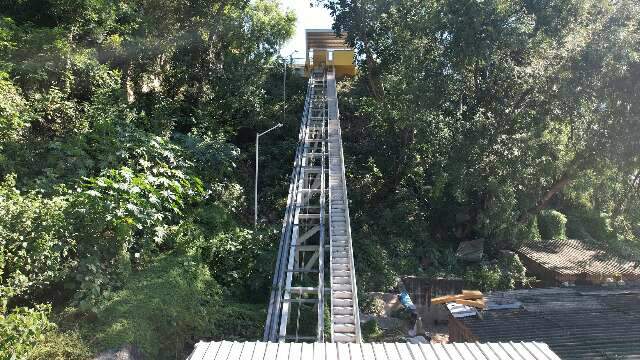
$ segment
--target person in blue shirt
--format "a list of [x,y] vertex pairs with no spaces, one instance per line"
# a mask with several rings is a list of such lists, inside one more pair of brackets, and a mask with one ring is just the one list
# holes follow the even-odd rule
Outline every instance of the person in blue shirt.
[[406,312],[410,314],[411,321],[410,325],[409,334],[410,337],[416,337],[416,328],[418,317],[417,310],[410,297],[406,290],[402,290],[398,296],[400,302],[404,307]]

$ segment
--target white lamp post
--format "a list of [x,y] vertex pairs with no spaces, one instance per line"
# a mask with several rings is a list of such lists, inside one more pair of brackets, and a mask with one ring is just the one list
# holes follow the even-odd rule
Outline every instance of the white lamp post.
[[273,130],[282,126],[282,123],[278,123],[278,124],[267,130],[261,133],[256,133],[255,167],[255,177],[254,200],[254,227],[257,227],[258,211],[258,180],[259,158],[259,137]]

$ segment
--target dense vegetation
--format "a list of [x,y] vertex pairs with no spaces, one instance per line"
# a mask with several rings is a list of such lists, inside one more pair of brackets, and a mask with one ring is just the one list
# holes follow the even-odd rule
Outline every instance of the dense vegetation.
[[330,9],[335,19],[334,30],[347,33],[346,39],[357,51],[360,77],[341,85],[341,114],[348,139],[346,154],[351,183],[352,216],[360,284],[377,288],[391,284],[395,275],[414,272],[420,267],[425,273],[457,274],[469,278],[485,272],[484,280],[474,279],[481,285],[501,283],[489,279],[502,276],[499,269],[518,272],[518,267],[505,267],[490,261],[469,274],[451,256],[459,240],[485,238],[489,260],[498,256],[497,250],[516,248],[523,239],[561,237],[566,236],[592,242],[611,251],[639,259],[640,235],[640,8],[637,1],[575,0],[510,1],[506,0],[407,0],[389,1],[367,0],[326,0],[317,2]]
[[[253,134],[282,119],[282,62],[277,57],[280,45],[292,35],[295,18],[272,1],[166,1],[28,0],[0,2],[0,359],[86,358],[98,352],[132,343],[150,359],[184,358],[193,343],[203,338],[258,338],[261,334],[278,226],[254,229],[247,200],[252,183]],[[284,128],[263,141],[264,160],[288,170],[298,124],[290,114]],[[286,188],[275,185],[286,181],[287,171],[263,171],[264,208],[274,209]],[[305,81],[292,76],[289,86],[291,114],[299,112]]]
[[[257,339],[261,334],[277,241],[306,80],[288,73],[288,105],[283,128],[261,140],[261,223],[255,231],[251,220],[253,136],[282,119],[282,62],[277,49],[293,32],[294,17],[269,0],[126,0],[23,0],[0,2],[0,359],[77,359],[132,343],[149,358],[182,358],[197,339]],[[462,276],[471,284],[487,289],[514,287],[526,280],[520,262],[500,255],[499,250],[516,248],[523,239],[577,238],[637,259],[640,245],[640,6],[632,0],[483,0],[319,0],[335,15],[335,26],[357,50],[358,76],[342,81],[339,88],[358,278],[361,291],[388,289],[399,274]],[[460,240],[485,238],[487,249],[484,262],[466,267],[452,255]]]

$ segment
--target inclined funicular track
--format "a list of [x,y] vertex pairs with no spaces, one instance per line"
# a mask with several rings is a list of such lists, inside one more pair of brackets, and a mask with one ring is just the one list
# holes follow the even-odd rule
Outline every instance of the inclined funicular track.
[[[315,69],[310,76],[290,183],[289,192],[283,225],[264,335],[264,341],[313,341],[360,342],[359,314],[350,225],[347,192],[336,89],[335,70],[330,69]],[[330,339],[325,337],[325,332],[330,333]]]

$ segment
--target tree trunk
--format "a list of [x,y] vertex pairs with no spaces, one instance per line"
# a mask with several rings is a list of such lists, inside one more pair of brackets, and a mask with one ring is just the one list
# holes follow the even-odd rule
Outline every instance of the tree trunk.
[[121,67],[120,85],[126,99],[129,104],[135,100],[134,92],[132,88],[131,79],[131,65],[132,67],[131,60],[127,58],[123,60]]
[[633,179],[627,192],[627,196],[622,199],[621,201],[617,201],[612,212],[612,218],[615,218],[622,214],[626,212],[627,206],[640,192],[640,172],[637,172]]
[[529,209],[519,217],[518,221],[522,224],[527,223],[530,217],[538,214],[542,210],[546,208],[552,199],[554,195],[563,189],[566,185],[570,183],[572,174],[571,174],[570,170],[566,170],[563,174],[547,191],[542,197],[537,204],[537,205]]
[[384,91],[380,77],[378,72],[377,65],[370,48],[368,44],[368,40],[366,34],[363,37],[364,48],[366,60],[366,68],[368,85],[370,90],[372,94],[376,100],[382,100],[384,97]]
[[378,76],[375,61],[370,54],[370,51],[367,50],[366,60],[367,64],[367,78],[370,90],[372,94],[376,100],[380,100],[384,98],[384,91]]
[[375,198],[377,202],[381,202],[386,196],[394,191],[399,187],[401,182],[406,175],[410,166],[409,162],[410,158],[410,150],[415,141],[415,132],[413,128],[409,126],[406,126],[399,130],[399,139],[400,141],[396,158],[391,169],[392,174],[386,176],[383,185],[380,190],[376,195]]

